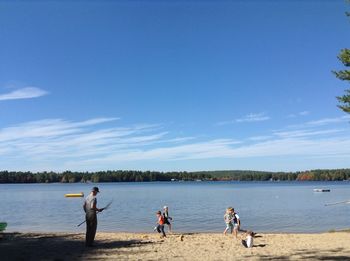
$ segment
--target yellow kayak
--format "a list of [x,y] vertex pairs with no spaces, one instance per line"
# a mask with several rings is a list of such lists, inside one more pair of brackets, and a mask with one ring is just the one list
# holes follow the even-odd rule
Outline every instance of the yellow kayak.
[[66,197],[83,197],[84,195],[84,193],[82,192],[78,193],[73,193],[63,195]]

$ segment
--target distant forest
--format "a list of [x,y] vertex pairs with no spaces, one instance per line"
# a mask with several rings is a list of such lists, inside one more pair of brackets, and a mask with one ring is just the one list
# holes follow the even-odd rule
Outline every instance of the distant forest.
[[167,172],[122,170],[110,171],[88,172],[76,172],[66,171],[62,173],[50,172],[39,172],[35,173],[29,172],[5,171],[0,171],[0,183],[50,183],[59,182],[64,183],[87,182],[139,182],[162,181],[192,181],[196,180],[209,181],[291,181],[337,181],[350,180],[350,169],[333,169],[328,170],[315,170],[296,172],[275,172],[235,170],[219,171],[178,172]]

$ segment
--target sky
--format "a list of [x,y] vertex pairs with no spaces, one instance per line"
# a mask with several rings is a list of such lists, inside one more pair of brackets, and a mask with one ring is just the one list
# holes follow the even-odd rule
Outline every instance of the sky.
[[300,171],[311,169],[350,168],[350,116],[337,108],[336,96],[342,95],[348,84],[336,79],[331,70],[344,69],[337,56],[341,49],[350,47],[350,20],[345,15],[350,5],[342,0],[256,0],[238,1],[210,0],[87,1],[0,1],[0,170],[47,171],[147,170],[172,171],[226,170]]

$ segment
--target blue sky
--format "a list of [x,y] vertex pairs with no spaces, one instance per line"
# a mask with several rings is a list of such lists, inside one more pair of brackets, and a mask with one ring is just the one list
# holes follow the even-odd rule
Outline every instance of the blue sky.
[[340,50],[350,46],[350,22],[344,13],[350,8],[343,0],[297,1],[172,1],[0,1],[0,169],[41,171],[129,169],[170,171],[175,170],[204,170],[239,169],[289,171],[323,168],[349,168],[350,150],[350,116],[338,110],[335,96],[341,95],[348,85],[336,79],[331,71],[343,68],[336,57]]

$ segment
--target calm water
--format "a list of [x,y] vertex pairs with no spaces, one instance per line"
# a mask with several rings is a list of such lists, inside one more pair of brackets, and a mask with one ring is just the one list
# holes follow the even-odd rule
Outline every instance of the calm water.
[[[226,207],[233,205],[240,215],[243,229],[250,229],[261,232],[319,232],[334,229],[350,228],[350,204],[345,204],[325,207],[325,203],[350,200],[350,182],[305,182],[301,183],[293,182],[164,182],[154,183],[103,183],[97,184],[101,192],[98,196],[98,207],[102,207],[113,199],[113,203],[110,209],[98,214],[99,222],[98,231],[113,231],[152,232],[155,224],[155,212],[165,205],[169,205],[169,214],[174,218],[173,222],[174,230],[181,231],[222,232],[225,227],[223,216]],[[84,220],[84,213],[82,209],[83,198],[65,198],[64,193],[71,193],[84,192],[87,196],[93,184],[0,184],[0,221],[8,222],[7,231],[48,231],[85,232],[85,226],[77,227],[80,222]],[[313,188],[331,188],[331,193],[314,193]]]

